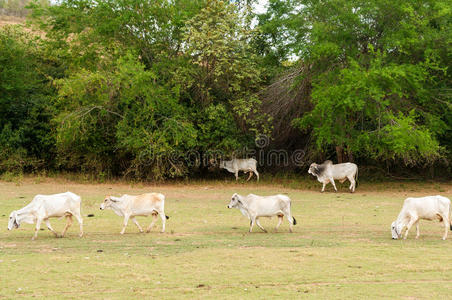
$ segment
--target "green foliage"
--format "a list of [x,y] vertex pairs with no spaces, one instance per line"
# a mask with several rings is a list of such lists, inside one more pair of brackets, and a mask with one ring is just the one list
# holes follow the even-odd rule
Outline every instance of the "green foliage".
[[216,1],[208,1],[207,5],[195,16],[187,22],[185,40],[186,54],[189,58],[191,63],[188,69],[180,70],[181,78],[179,79],[184,89],[190,90],[190,98],[195,100],[200,106],[207,106],[213,103],[223,103],[231,107],[233,111],[240,120],[242,129],[246,128],[255,132],[268,130],[264,124],[263,119],[258,113],[260,101],[256,94],[261,86],[262,71],[257,62],[257,57],[250,45],[250,43],[256,34],[255,30],[250,29],[245,15],[241,14],[236,5],[228,4],[227,2],[215,0]]
[[[253,149],[255,136],[274,133],[281,147],[310,149],[308,157],[330,157],[335,150],[339,159],[374,161],[378,164],[391,162],[424,167],[445,158],[452,158],[451,47],[451,7],[448,0],[431,0],[418,2],[371,0],[269,0],[267,12],[256,17],[250,7],[256,1],[184,0],[137,1],[133,0],[63,0],[51,5],[43,0],[29,3],[31,34],[17,27],[0,28],[0,172],[20,173],[44,168],[94,174],[103,180],[112,176],[157,179],[184,176],[197,169],[186,157],[191,154],[221,153],[225,157],[244,149]],[[22,4],[29,1],[0,1],[0,6]]]
[[325,2],[307,1],[301,17],[308,21],[304,25],[313,29],[309,33],[310,42],[305,44],[306,50],[302,58],[312,64],[314,74],[312,95],[313,110],[293,122],[299,128],[312,130],[317,147],[320,151],[330,148],[339,147],[347,153],[378,160],[401,160],[406,164],[430,164],[444,155],[439,141],[450,129],[451,123],[441,112],[450,112],[450,97],[444,94],[450,81],[450,54],[446,50],[451,41],[450,30],[450,9],[445,6],[446,1],[437,1],[410,3],[402,1],[331,1]]
[[155,74],[139,63],[135,55],[130,53],[111,63],[108,69],[93,71],[82,70],[68,77],[57,81],[59,88],[58,106],[61,106],[63,111],[56,120],[60,125],[58,129],[57,144],[62,164],[66,169],[80,166],[82,170],[100,171],[114,168],[125,169],[126,174],[155,177],[183,175],[186,170],[183,166],[175,169],[168,160],[173,151],[184,151],[194,146],[196,134],[183,109],[177,102],[177,94],[168,94],[168,89],[155,82]]
[[[186,175],[190,167],[184,160],[177,159],[192,151],[222,150],[230,153],[253,141],[252,131],[256,132],[265,128],[258,114],[260,74],[255,55],[248,43],[252,32],[243,10],[220,1],[114,1],[85,1],[69,0],[50,7],[33,4],[33,22],[47,33],[45,44],[51,52],[65,62],[65,75],[54,81],[59,94],[52,101],[58,112],[53,120],[57,128],[56,138],[58,166],[63,169],[96,173],[108,171],[109,176],[118,174],[146,178],[161,178]],[[211,20],[209,31],[201,24],[207,19]],[[204,62],[215,66],[207,71]]]
[[49,85],[49,81],[45,74],[52,69],[44,64],[48,62],[46,55],[39,47],[39,43],[34,36],[25,32],[19,26],[6,26],[0,29],[0,171],[13,170],[18,172],[24,170],[31,171],[41,166],[45,160],[49,160],[52,154],[54,141],[49,122],[53,109],[48,103],[49,95],[53,93],[53,89]]

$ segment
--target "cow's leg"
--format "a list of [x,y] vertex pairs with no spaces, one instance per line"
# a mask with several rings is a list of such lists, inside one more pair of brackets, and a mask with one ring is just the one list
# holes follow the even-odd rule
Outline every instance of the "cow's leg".
[[161,211],[158,211],[159,216],[160,215],[162,222],[162,228],[160,232],[163,233],[165,232],[166,218],[166,216],[163,210],[159,210]]
[[123,227],[120,233],[121,235],[124,234],[126,227],[128,223],[129,217],[130,219],[130,214],[129,216],[128,214],[124,216],[123,225]]
[[334,188],[335,192],[337,192],[337,190],[334,179],[332,178],[329,179],[332,184]]
[[251,171],[249,171],[249,176],[247,180],[248,181],[249,181],[253,174],[253,172]]
[[267,232],[267,230],[262,226],[261,225],[258,218],[256,218],[256,223],[260,229],[261,229],[265,232]]
[[150,232],[151,230],[158,218],[157,215],[157,213],[153,213],[152,216],[153,220],[149,226],[148,227],[146,231],[146,232]]
[[419,219],[416,223],[416,237],[414,238],[418,239],[420,235],[419,226]]
[[250,216],[250,225],[249,232],[251,233],[256,220],[256,218],[252,216]]
[[286,216],[289,222],[289,230],[292,234],[293,230],[293,225],[297,224],[296,223],[295,219],[292,217],[290,209],[290,206],[283,209],[283,212]]
[[37,237],[38,232],[40,229],[41,224],[42,220],[43,219],[38,218],[36,222],[35,230],[34,235],[32,238],[32,240],[35,240]]
[[76,219],[79,224],[80,231],[79,236],[80,237],[82,237],[84,233],[83,228],[83,220],[81,216],[80,210],[77,210],[71,215],[75,216]]
[[446,240],[448,233],[449,221],[448,221],[449,219],[443,216],[444,232],[444,234],[442,238],[444,240]]
[[283,220],[283,215],[278,215],[278,223],[275,229],[275,231],[278,231],[278,229],[280,226]]
[[82,237],[84,235],[83,226],[83,218],[81,216],[81,212],[80,207],[76,207],[71,213],[76,219],[79,224],[80,234],[79,232],[79,237]]
[[257,170],[253,170],[253,171],[257,177],[257,181],[259,181],[259,172],[258,174]]
[[53,229],[49,221],[49,219],[45,219],[46,224],[48,229],[56,236],[54,237],[59,237],[58,233]]
[[72,224],[73,223],[72,216],[73,215],[66,215],[66,219],[67,223],[61,235],[61,237],[65,237],[64,236],[66,233],[68,229]]
[[408,224],[407,223],[406,230],[404,235],[404,239],[408,239],[407,238],[409,231],[414,224],[418,221],[418,219],[414,217],[412,217]]
[[355,190],[355,185],[356,183],[354,178],[352,177],[354,176],[347,176],[348,180],[350,181],[350,185],[349,190],[353,193]]
[[325,187],[327,183],[327,182],[324,181],[323,184],[321,192],[323,193],[325,189]]
[[235,174],[236,181],[238,181],[238,171],[236,171]]
[[138,228],[141,233],[144,232],[142,228],[139,224],[135,217],[130,218],[132,219],[132,220]]

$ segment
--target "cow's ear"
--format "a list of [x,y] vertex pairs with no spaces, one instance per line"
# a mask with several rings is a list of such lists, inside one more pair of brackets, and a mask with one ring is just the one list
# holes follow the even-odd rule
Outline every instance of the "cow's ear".
[[319,174],[319,170],[318,166],[315,166],[314,169],[316,174]]

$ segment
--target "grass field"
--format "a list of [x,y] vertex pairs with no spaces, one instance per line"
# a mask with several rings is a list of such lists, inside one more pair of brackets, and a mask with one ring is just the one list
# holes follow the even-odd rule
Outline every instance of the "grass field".
[[[389,225],[397,217],[404,197],[440,194],[452,198],[452,185],[444,183],[398,183],[360,184],[355,194],[346,193],[346,184],[342,185],[339,193],[320,193],[321,184],[311,181],[301,189],[292,184],[287,187],[280,183],[263,183],[205,182],[155,185],[114,183],[110,184],[84,184],[52,179],[24,178],[21,183],[0,182],[0,245],[0,299],[11,299],[20,297],[57,298],[99,298],[116,299],[123,298],[198,299],[202,298],[233,299],[256,298],[260,299],[279,298],[361,299],[366,298],[415,299],[450,298],[452,294],[452,235],[445,241],[441,240],[442,228],[440,223],[421,221],[421,238],[414,240],[415,229],[407,240],[391,240]],[[29,203],[35,194],[64,192],[68,190],[82,195],[85,232],[83,239],[78,237],[78,225],[75,221],[65,238],[57,239],[46,229],[39,232],[37,241],[31,241],[34,226],[25,224],[18,230],[7,231],[8,213]],[[141,234],[131,221],[125,234],[119,236],[122,220],[111,211],[99,211],[99,204],[107,194],[118,195],[122,193],[136,194],[156,190],[166,195],[167,233],[158,233],[161,223],[149,234]],[[265,219],[260,223],[270,231],[267,235],[255,226],[254,233],[247,233],[249,221],[236,209],[228,210],[226,206],[233,192],[268,195],[278,193],[287,193],[293,201],[293,214],[298,222],[292,234],[288,233],[288,224],[286,219],[277,234],[273,231],[277,218]],[[52,219],[52,226],[59,231],[64,227],[65,220]],[[143,227],[148,225],[152,218],[137,218]]]

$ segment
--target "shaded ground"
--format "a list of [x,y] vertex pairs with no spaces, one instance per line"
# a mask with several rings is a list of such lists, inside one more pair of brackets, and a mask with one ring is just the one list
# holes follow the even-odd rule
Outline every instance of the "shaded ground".
[[[298,184],[290,181],[269,184],[222,182],[199,182],[195,184],[132,185],[124,184],[83,184],[43,178],[27,178],[18,183],[0,182],[0,246],[0,298],[34,297],[67,298],[95,297],[102,298],[146,297],[170,299],[215,298],[227,299],[232,298],[310,297],[323,298],[387,298],[424,299],[449,297],[452,286],[452,261],[450,254],[452,235],[445,241],[441,240],[442,228],[439,223],[421,222],[421,238],[414,241],[414,231],[405,242],[390,239],[389,225],[396,218],[405,197],[440,194],[452,198],[452,185],[432,183],[399,183],[361,184],[355,194],[343,193],[319,193],[320,184],[313,181]],[[26,224],[9,233],[6,229],[9,213],[29,203],[35,194],[64,192],[68,190],[82,195],[86,237],[77,238],[78,226],[76,222],[65,239],[55,239],[48,230],[40,231],[37,241],[31,242],[33,226]],[[119,235],[122,219],[110,211],[100,211],[98,207],[106,194],[137,193],[160,191],[167,196],[166,213],[169,217],[166,234],[159,234],[160,221],[150,234],[140,234],[131,221],[124,236]],[[286,193],[293,199],[293,213],[298,222],[292,235],[288,233],[288,223],[284,222],[279,232],[275,233],[276,218],[262,220],[262,225],[271,231],[267,235],[256,228],[254,233],[247,234],[248,220],[237,210],[228,210],[226,206],[233,192],[265,194]],[[62,230],[65,220],[53,219],[52,224],[55,229]],[[137,219],[144,228],[152,219],[144,217]],[[346,192],[345,183],[339,190]]]

